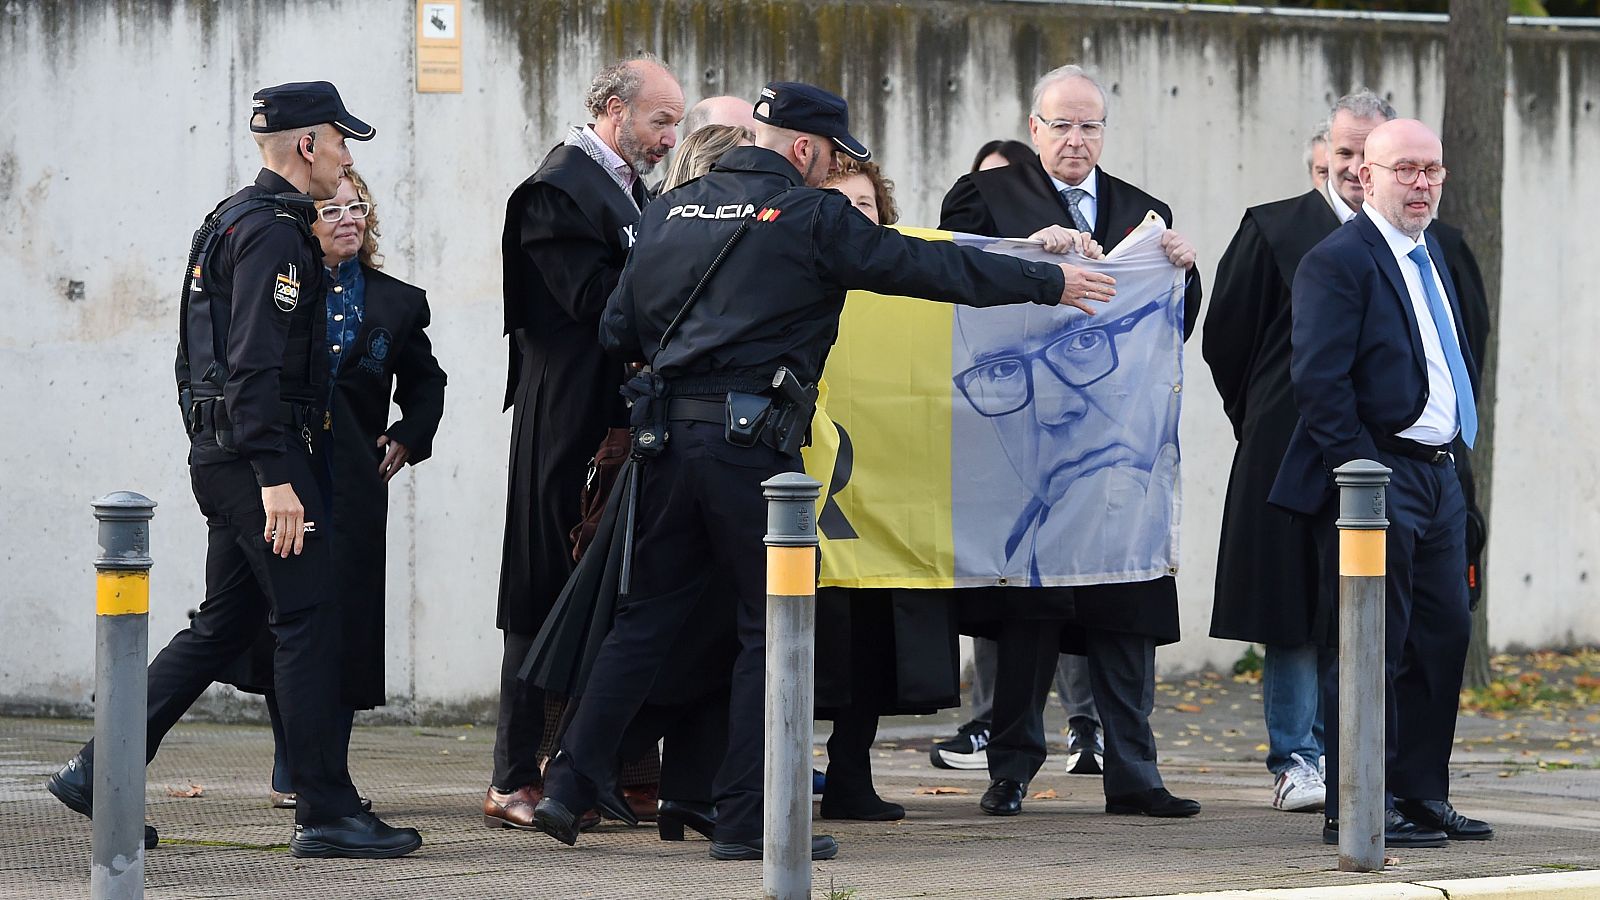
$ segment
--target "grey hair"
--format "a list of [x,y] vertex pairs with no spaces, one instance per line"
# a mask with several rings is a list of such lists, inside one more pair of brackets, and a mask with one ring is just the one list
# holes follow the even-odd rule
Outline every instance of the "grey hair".
[[1358,119],[1380,118],[1386,121],[1397,118],[1397,113],[1391,104],[1378,94],[1366,87],[1360,87],[1336,100],[1330,110],[1324,131],[1330,130],[1334,119],[1340,111],[1346,111]]
[[673,71],[661,58],[652,53],[644,52],[618,60],[600,70],[594,77],[586,93],[585,105],[592,118],[598,119],[604,114],[610,98],[614,96],[630,107],[639,94],[645,79],[644,68],[633,64],[642,62],[649,63],[659,67],[670,75]]
[[1036,115],[1040,115],[1040,106],[1044,92],[1055,84],[1075,78],[1084,79],[1094,86],[1099,94],[1102,102],[1102,119],[1108,118],[1109,110],[1108,95],[1103,85],[1083,68],[1077,65],[1068,64],[1056,68],[1044,74],[1035,84],[1032,95],[1032,112]]
[[1312,171],[1315,146],[1319,144],[1328,144],[1330,132],[1329,122],[1325,120],[1318,124],[1315,130],[1306,143],[1304,151],[1304,163],[1308,172]]

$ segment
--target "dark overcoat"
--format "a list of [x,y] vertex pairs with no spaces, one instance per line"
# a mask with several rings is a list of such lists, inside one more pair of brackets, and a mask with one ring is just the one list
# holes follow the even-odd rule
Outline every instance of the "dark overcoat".
[[[1210,635],[1215,637],[1294,647],[1312,640],[1318,589],[1317,550],[1312,532],[1304,521],[1266,502],[1298,416],[1290,379],[1291,284],[1302,257],[1340,225],[1324,193],[1314,189],[1300,196],[1249,208],[1220,263],[1202,337],[1202,349],[1238,442],[1225,498]],[[1428,229],[1438,240],[1459,294],[1464,330],[1474,359],[1481,359],[1488,328],[1488,312],[1481,274],[1459,231],[1442,222]],[[1457,454],[1464,487],[1471,498],[1471,473],[1464,454]]]
[[[996,623],[1005,618],[1028,617],[1069,621],[1081,626],[1143,635],[1163,644],[1180,639],[1175,578],[1168,576],[1142,582],[1060,588],[980,588],[961,591],[964,631],[990,636]],[[961,176],[942,201],[940,229],[997,237],[1025,237],[1049,225],[1073,226],[1070,214],[1036,156],[1029,164],[1002,167]],[[1099,169],[1096,173],[1096,219],[1092,236],[1108,253],[1142,222],[1147,212],[1154,211],[1170,225],[1174,223],[1170,207],[1140,189]],[[1198,267],[1191,268],[1185,281],[1184,328],[1186,338],[1197,322],[1202,292]],[[1081,651],[1081,631],[1063,629],[1063,649]]]
[[508,202],[502,244],[504,275],[504,328],[511,341],[505,407],[513,409],[506,514],[496,627],[517,633],[535,635],[574,567],[568,534],[581,517],[581,496],[587,465],[611,425],[626,423],[620,389],[624,367],[603,353],[597,338],[600,315],[621,274],[644,197],[642,191],[632,198],[580,147],[563,145],[552,150],[536,173],[514,190]]
[[[361,710],[385,704],[385,572],[388,487],[377,468],[385,452],[376,445],[381,434],[407,447],[409,465],[428,460],[443,412],[446,375],[435,357],[426,330],[432,316],[424,291],[368,266],[362,266],[365,288],[362,326],[353,345],[345,348],[330,398],[333,521],[326,533],[332,540],[333,577],[342,620],[341,701],[347,706]],[[246,690],[260,691],[271,687],[274,640],[265,628],[243,667],[225,679]],[[389,425],[390,400],[400,409],[400,418]]]

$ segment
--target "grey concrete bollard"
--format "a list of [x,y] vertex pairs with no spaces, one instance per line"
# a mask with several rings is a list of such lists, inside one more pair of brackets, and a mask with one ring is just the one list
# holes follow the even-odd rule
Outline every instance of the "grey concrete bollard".
[[1339,870],[1373,873],[1384,869],[1385,763],[1385,710],[1386,494],[1391,469],[1371,460],[1355,460],[1337,468],[1334,473],[1339,489],[1339,631],[1339,770],[1338,774]]
[[93,502],[102,554],[97,558],[95,738],[91,896],[94,900],[138,900],[144,896],[144,850],[148,620],[148,579],[151,566],[149,528],[157,503],[134,492],[116,492]]
[[818,536],[816,531],[815,506],[822,484],[804,473],[785,473],[762,483],[768,504],[766,653],[765,736],[763,822],[763,897],[767,900],[809,900],[811,893],[811,754],[813,739],[815,587]]

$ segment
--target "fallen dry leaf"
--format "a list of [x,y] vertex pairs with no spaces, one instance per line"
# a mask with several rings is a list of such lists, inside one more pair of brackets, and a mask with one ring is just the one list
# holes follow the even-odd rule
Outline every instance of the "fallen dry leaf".
[[203,786],[191,783],[188,788],[178,788],[168,787],[167,792],[168,796],[176,798],[197,798],[203,796],[204,790]]
[[1031,794],[1031,799],[1038,800],[1046,800],[1057,799],[1058,796],[1053,788]]
[[934,786],[930,787],[919,787],[915,789],[914,793],[920,795],[944,795],[948,794],[957,795],[971,794],[970,790],[964,788],[949,786]]
[[1201,711],[1200,705],[1189,703],[1180,703],[1173,706],[1176,711],[1188,713],[1197,713]]
[[1261,743],[1255,746],[1255,752],[1268,752],[1270,749],[1269,745],[1265,743]]

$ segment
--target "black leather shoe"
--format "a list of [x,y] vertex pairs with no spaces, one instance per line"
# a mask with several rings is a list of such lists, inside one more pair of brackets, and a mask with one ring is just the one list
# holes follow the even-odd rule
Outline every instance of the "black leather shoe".
[[[762,843],[760,839],[750,842],[735,842],[713,841],[710,850],[711,858],[719,860],[761,860],[763,856]],[[831,835],[815,835],[812,839],[811,860],[827,860],[835,857],[839,849],[837,842]]]
[[656,815],[659,839],[663,841],[683,841],[686,827],[699,833],[708,839],[712,837],[715,820],[715,806],[710,803],[689,801],[659,800]]
[[421,847],[422,841],[417,829],[391,827],[369,812],[360,812],[354,815],[310,825],[297,824],[290,845],[291,854],[298,858],[342,858],[381,859],[399,857],[410,853]]
[[[47,790],[70,809],[86,817],[92,818],[93,767],[79,755],[75,755],[56,773],[47,781]],[[157,829],[153,825],[145,824],[143,836],[144,849],[154,849],[159,841]]]
[[[1384,827],[1384,841],[1387,848],[1423,848],[1444,846],[1447,842],[1447,835],[1442,831],[1421,826],[1411,821],[1394,809],[1388,809],[1385,814]],[[1337,844],[1339,840],[1339,828],[1337,818],[1326,818],[1322,838],[1324,844]]]
[[993,781],[980,800],[980,808],[984,813],[995,816],[1014,816],[1019,814],[1026,789],[1024,785],[1014,780],[1005,778],[998,778]]
[[1448,801],[1434,800],[1404,800],[1396,798],[1395,810],[1419,827],[1441,831],[1450,840],[1482,841],[1492,839],[1494,835],[1493,827],[1483,821],[1469,818],[1458,813]]
[[93,768],[91,764],[79,754],[73,756],[58,772],[51,776],[47,784],[47,790],[70,809],[86,817],[92,817]]
[[533,814],[533,824],[540,831],[569,846],[575,846],[579,832],[577,816],[561,802],[547,796],[541,799],[535,807]]
[[1175,797],[1164,788],[1152,788],[1137,793],[1107,796],[1105,809],[1108,814],[1140,815],[1162,818],[1179,818],[1196,816],[1201,810],[1201,805],[1195,800]]

